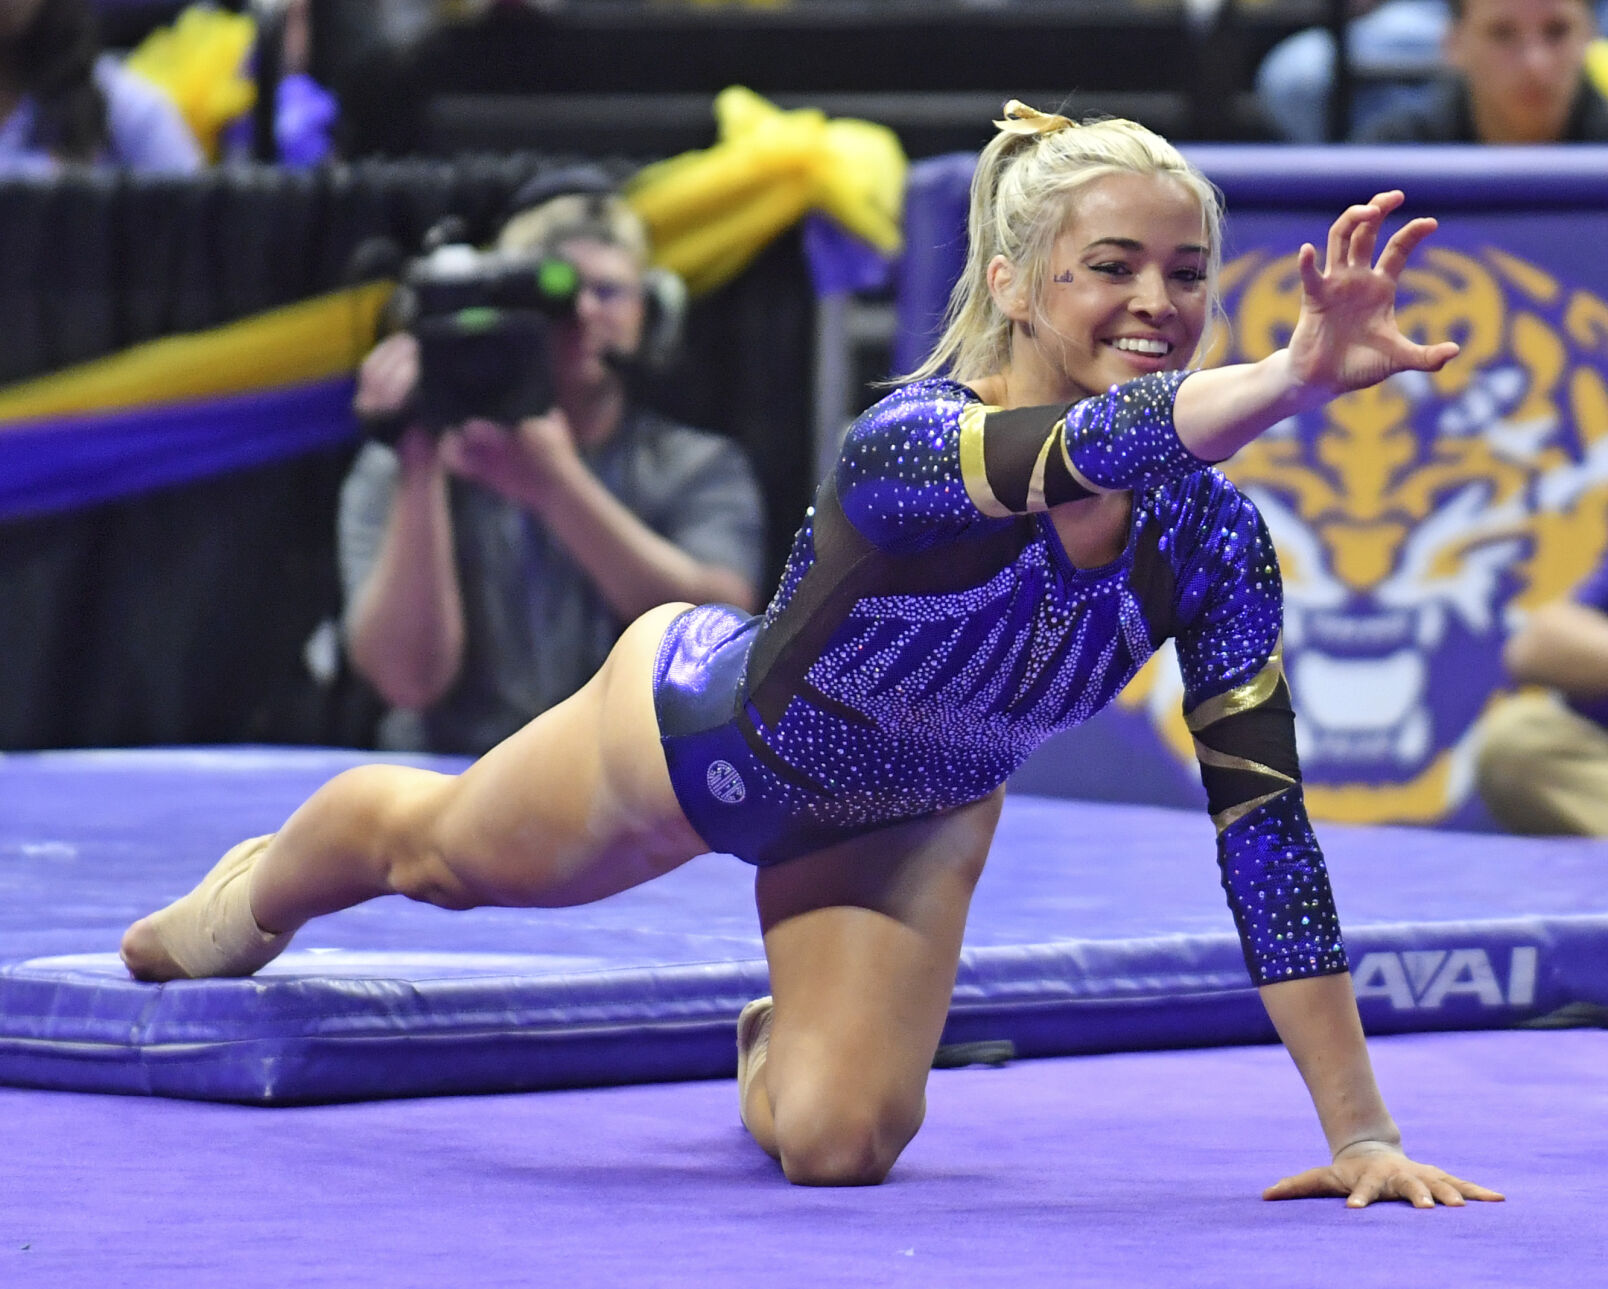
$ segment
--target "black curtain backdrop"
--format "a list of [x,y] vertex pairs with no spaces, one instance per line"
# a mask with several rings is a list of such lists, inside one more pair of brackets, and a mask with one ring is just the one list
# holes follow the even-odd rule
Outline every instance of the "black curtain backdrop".
[[[0,750],[250,742],[367,745],[378,709],[373,696],[344,673],[324,685],[314,680],[302,657],[307,639],[340,609],[334,550],[335,498],[354,448],[327,451],[70,512],[0,522]],[[377,162],[300,172],[248,167],[177,180],[86,173],[51,182],[0,182],[0,380],[11,381],[109,353],[142,340],[216,325],[342,285],[355,249],[377,236],[410,250],[445,213],[460,214],[478,239],[490,235],[516,186],[543,167],[575,158],[512,157],[436,162]],[[798,235],[792,233],[771,246],[738,280],[692,306],[682,364],[647,389],[646,399],[685,421],[729,434],[750,451],[770,512],[768,566],[773,578],[810,495],[814,299]]]

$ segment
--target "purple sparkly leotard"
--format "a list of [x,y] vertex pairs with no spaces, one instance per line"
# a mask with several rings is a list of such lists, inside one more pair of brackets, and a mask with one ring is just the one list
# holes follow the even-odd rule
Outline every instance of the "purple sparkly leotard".
[[[1167,637],[1176,639],[1189,720],[1216,829],[1222,878],[1256,983],[1345,971],[1347,965],[1323,861],[1302,804],[1290,701],[1280,662],[1281,586],[1272,545],[1258,512],[1223,476],[1187,452],[1172,426],[1171,405],[1184,373],[1146,377],[1068,407],[995,410],[951,380],[921,380],[888,396],[859,418],[794,543],[778,593],[761,618],[716,605],[685,612],[668,631],[657,661],[656,698],[663,742],[680,804],[709,845],[757,864],[779,862],[887,824],[952,808],[989,794],[1045,739],[1104,708]],[[1130,488],[1135,494],[1129,535],[1120,557],[1098,569],[1072,566],[1045,510],[1064,501]]]

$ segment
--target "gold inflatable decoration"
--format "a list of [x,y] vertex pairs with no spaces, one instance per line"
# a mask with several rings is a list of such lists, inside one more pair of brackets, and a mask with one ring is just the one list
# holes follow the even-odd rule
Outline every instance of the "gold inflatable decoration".
[[771,241],[813,209],[819,210],[884,254],[895,255],[903,246],[900,229],[907,162],[897,137],[888,127],[853,119],[830,120],[818,109],[783,110],[744,87],[731,87],[718,94],[715,104],[719,141],[714,147],[685,153],[645,168],[630,183],[627,200],[648,225],[659,264],[680,274],[694,295],[708,292],[730,280]]
[[256,90],[247,62],[255,39],[255,24],[249,16],[227,12],[208,5],[195,5],[183,10],[171,26],[156,29],[126,57],[125,66],[163,90],[174,100],[209,159],[217,160],[221,130],[255,104]]
[[1592,41],[1588,47],[1586,58],[1586,68],[1588,75],[1599,93],[1608,96],[1608,38],[1599,38]]

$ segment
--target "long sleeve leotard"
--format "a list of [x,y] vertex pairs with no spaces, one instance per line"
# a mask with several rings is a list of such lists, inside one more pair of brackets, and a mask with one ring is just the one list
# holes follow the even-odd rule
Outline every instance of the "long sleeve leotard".
[[[1138,380],[1068,407],[991,409],[964,385],[937,378],[892,393],[858,419],[794,544],[777,594],[761,619],[695,618],[661,650],[659,700],[666,750],[683,808],[711,845],[766,864],[878,826],[955,807],[990,793],[1045,739],[1104,708],[1166,638],[1176,639],[1187,713],[1216,830],[1222,880],[1256,983],[1344,971],[1347,963],[1323,861],[1302,803],[1289,694],[1280,663],[1281,586],[1272,544],[1256,508],[1219,473],[1187,452],[1172,426],[1171,407],[1182,373]],[[1120,489],[1134,493],[1127,543],[1111,564],[1083,570],[1070,563],[1046,511],[1062,502]],[[688,713],[709,710],[713,694],[721,726]]]

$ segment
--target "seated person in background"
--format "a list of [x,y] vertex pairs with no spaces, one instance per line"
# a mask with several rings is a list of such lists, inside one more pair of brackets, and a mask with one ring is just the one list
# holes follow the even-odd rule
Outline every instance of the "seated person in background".
[[[1432,99],[1435,87],[1423,79],[1423,70],[1440,63],[1450,21],[1447,0],[1350,0],[1347,45],[1350,66],[1356,78],[1350,104],[1350,135],[1358,138],[1376,120]],[[1298,32],[1279,42],[1261,61],[1256,73],[1256,92],[1266,118],[1287,141],[1318,144],[1328,140],[1328,102],[1334,86],[1335,60],[1333,34],[1326,28],[1312,27]],[[1596,0],[1598,28],[1608,27],[1608,0]]]
[[1517,833],[1608,836],[1608,561],[1608,557],[1570,600],[1544,606],[1507,642],[1503,658],[1510,675],[1520,684],[1547,686],[1553,693],[1524,695],[1496,707],[1481,723],[1477,771],[1477,789],[1489,810],[1503,826]]
[[65,163],[100,163],[158,172],[192,172],[204,165],[201,149],[178,109],[163,91],[124,68],[115,56],[102,52],[89,0],[0,0],[0,173],[50,173]]
[[1453,73],[1423,102],[1379,118],[1354,133],[1356,142],[1531,144],[1608,141],[1608,104],[1586,75],[1586,52],[1597,30],[1591,0],[1451,0],[1452,20],[1444,43],[1444,58]]
[[[624,626],[648,608],[672,600],[720,600],[753,611],[763,568],[763,514],[758,485],[740,448],[723,437],[676,424],[634,402],[626,372],[644,340],[648,246],[642,223],[599,174],[580,175],[587,190],[551,197],[509,219],[498,240],[505,252],[558,255],[574,264],[581,282],[573,320],[555,325],[552,361],[556,406],[513,426],[472,419],[440,436],[411,424],[392,447],[366,443],[342,489],[338,547],[346,596],[344,636],[352,665],[393,708],[381,722],[378,743],[388,749],[481,754],[575,691],[599,668]],[[355,408],[365,419],[405,413],[420,372],[416,338],[400,331],[379,344],[360,369]],[[570,179],[537,180],[549,192]]]

